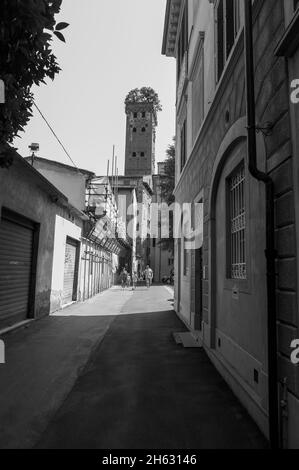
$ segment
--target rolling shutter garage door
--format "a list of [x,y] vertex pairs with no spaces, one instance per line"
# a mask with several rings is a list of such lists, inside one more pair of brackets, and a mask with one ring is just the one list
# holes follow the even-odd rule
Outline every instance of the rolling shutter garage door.
[[77,249],[78,245],[76,241],[68,238],[66,243],[66,247],[64,269],[64,275],[63,298],[63,305],[70,303],[76,299],[77,269]]
[[26,223],[18,222],[9,216],[5,216],[5,211],[0,222],[0,328],[6,327],[22,321],[28,319],[32,268],[33,248],[34,226]]

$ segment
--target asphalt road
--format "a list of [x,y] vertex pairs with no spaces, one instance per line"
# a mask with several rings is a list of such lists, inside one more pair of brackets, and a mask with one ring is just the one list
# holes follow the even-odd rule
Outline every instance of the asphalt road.
[[[99,297],[89,309],[89,314],[102,319],[108,316],[112,319],[103,337],[65,399],[49,422],[35,448],[48,449],[246,449],[267,448],[267,443],[253,422],[210,362],[204,351],[197,349],[186,349],[175,343],[172,333],[186,330],[172,309],[172,297],[166,287],[154,287],[149,290],[141,288],[134,292],[115,289],[104,297]],[[82,316],[85,309],[80,307]]]

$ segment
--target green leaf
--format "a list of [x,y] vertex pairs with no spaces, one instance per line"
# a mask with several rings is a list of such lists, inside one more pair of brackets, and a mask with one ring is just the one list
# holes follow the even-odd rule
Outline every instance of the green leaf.
[[67,28],[69,25],[69,24],[65,22],[61,22],[57,24],[56,27],[56,31],[60,31]]
[[54,31],[54,33],[57,37],[59,39],[64,42],[66,42],[64,37],[63,34],[58,31]]

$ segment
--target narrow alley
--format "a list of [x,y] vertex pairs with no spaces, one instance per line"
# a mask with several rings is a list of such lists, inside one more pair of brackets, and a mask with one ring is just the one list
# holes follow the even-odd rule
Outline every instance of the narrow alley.
[[0,431],[0,448],[83,449],[154,449],[211,449],[264,448],[268,445],[256,426],[212,365],[202,349],[185,349],[174,341],[173,333],[185,331],[184,327],[173,311],[173,295],[170,287],[154,286],[149,290],[140,286],[135,292],[116,287],[82,304],[77,304],[49,317],[32,323],[27,327],[6,335],[7,363],[1,370]]

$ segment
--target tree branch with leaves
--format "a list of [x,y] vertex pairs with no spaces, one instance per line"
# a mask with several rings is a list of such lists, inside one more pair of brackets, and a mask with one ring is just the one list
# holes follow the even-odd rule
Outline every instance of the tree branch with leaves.
[[5,84],[5,103],[0,105],[0,154],[7,150],[7,144],[11,144],[13,140],[25,127],[32,115],[32,109],[34,98],[31,90],[32,86],[44,83],[46,78],[54,79],[56,75],[61,71],[52,49],[53,35],[63,42],[66,42],[62,32],[69,24],[64,22],[57,24],[55,17],[60,11],[62,0],[0,0],[0,78]]

